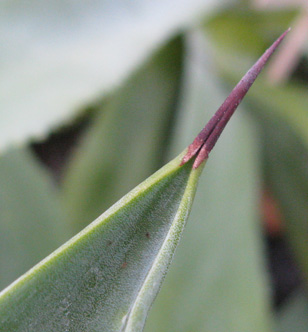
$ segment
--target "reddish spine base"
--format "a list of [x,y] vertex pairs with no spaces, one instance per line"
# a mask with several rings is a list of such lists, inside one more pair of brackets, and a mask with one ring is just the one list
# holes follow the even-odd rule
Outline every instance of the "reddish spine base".
[[198,168],[203,161],[208,158],[208,155],[215,145],[223,130],[238,106],[259,74],[270,57],[289,31],[290,27],[269,47],[259,59],[243,77],[213,116],[203,129],[189,146],[186,154],[182,160],[180,166],[182,166],[195,156],[196,156],[193,166],[194,169]]

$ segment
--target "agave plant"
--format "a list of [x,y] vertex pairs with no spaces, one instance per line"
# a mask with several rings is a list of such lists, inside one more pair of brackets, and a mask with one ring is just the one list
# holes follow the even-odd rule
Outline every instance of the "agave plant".
[[250,70],[246,73],[208,123],[187,149],[131,191],[75,236],[2,291],[0,295],[0,331],[136,331],[142,331],[150,308],[158,292],[170,264],[186,223],[194,198],[199,178],[210,153],[232,115],[270,57],[289,31],[285,31],[265,52]]

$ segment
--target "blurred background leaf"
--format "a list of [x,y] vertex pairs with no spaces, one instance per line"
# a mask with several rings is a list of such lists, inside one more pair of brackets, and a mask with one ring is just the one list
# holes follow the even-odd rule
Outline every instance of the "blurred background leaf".
[[23,141],[28,138],[43,136],[50,130],[68,121],[79,110],[119,83],[127,74],[164,41],[197,18],[207,14],[220,5],[215,0],[165,0],[151,1],[137,0],[128,2],[124,0],[79,2],[66,1],[58,2],[33,0],[26,5],[21,1],[2,1],[0,5],[0,45],[1,60],[0,101],[1,105],[0,122],[0,152],[9,144]]
[[2,155],[0,159],[0,271],[0,285],[1,289],[8,285],[64,242],[68,239],[71,233],[68,228],[60,203],[56,190],[50,176],[35,159],[32,153],[27,149],[16,149]]
[[278,314],[279,322],[277,330],[281,332],[302,332],[307,331],[308,321],[308,302],[307,297],[303,294],[303,290],[300,289],[288,299],[287,303],[285,303],[281,309]]
[[282,211],[285,217],[285,223],[284,225],[287,237],[290,241],[306,282],[306,287],[308,284],[308,217],[308,207],[307,203],[308,183],[308,170],[307,166],[308,160],[308,151],[303,145],[301,141],[290,128],[287,124],[276,120],[272,120],[269,116],[259,117],[262,121],[262,143],[263,151],[265,180],[280,203]]

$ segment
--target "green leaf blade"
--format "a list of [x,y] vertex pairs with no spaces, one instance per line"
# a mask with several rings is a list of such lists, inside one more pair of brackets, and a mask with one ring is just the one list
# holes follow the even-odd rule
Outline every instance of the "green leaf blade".
[[60,330],[105,331],[141,331],[149,308],[155,297],[167,268],[171,260],[191,206],[198,178],[203,167],[193,171],[191,163],[179,168],[179,156],[128,194],[89,226],[5,290],[0,297],[1,331],[25,331]]

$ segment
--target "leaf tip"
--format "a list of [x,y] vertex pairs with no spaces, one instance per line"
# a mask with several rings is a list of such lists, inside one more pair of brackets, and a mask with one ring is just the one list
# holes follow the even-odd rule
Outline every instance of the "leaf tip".
[[215,145],[223,130],[240,103],[254,82],[268,60],[291,29],[290,27],[276,39],[276,40],[263,54],[251,68],[247,72],[235,87],[230,94],[203,129],[189,146],[186,153],[182,159],[180,165],[181,166],[185,164],[194,157],[196,158],[193,165],[194,169],[198,168],[208,157],[209,154]]

